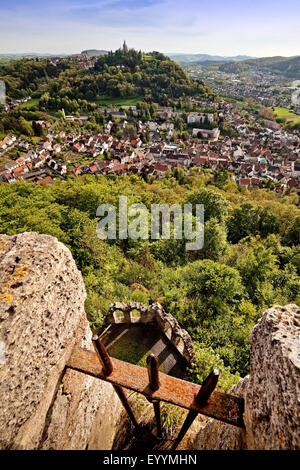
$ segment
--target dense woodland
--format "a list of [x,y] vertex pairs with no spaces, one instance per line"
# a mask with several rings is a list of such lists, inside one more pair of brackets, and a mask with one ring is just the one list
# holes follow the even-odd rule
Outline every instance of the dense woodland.
[[[272,191],[255,189],[247,190],[237,187],[235,183],[205,170],[203,175],[192,174],[183,178],[169,174],[167,178],[149,183],[136,176],[117,177],[89,176],[59,181],[48,187],[20,181],[12,185],[0,183],[0,231],[9,235],[26,231],[33,231],[53,235],[69,247],[83,276],[88,294],[86,308],[91,325],[96,329],[100,327],[110,304],[115,301],[140,301],[146,304],[157,300],[191,333],[196,349],[196,362],[191,374],[191,379],[201,381],[213,367],[221,368],[223,389],[228,390],[238,377],[249,373],[249,333],[265,309],[274,304],[300,303],[300,217],[299,200],[296,193],[278,195]],[[201,203],[205,205],[205,242],[203,250],[191,252],[185,251],[185,240],[160,240],[156,241],[124,240],[102,241],[96,237],[96,209],[100,203],[111,203],[117,207],[119,194],[128,195],[128,204],[143,203],[150,209],[152,203]]]
[[95,67],[88,70],[81,70],[78,62],[67,59],[61,60],[55,65],[44,59],[25,59],[11,62],[0,66],[0,79],[5,81],[7,89],[8,98],[21,98],[27,96],[39,96],[48,91],[52,97],[67,97],[71,100],[75,99],[96,100],[104,96],[109,97],[129,97],[138,96],[150,102],[154,101],[160,104],[168,104],[168,100],[186,96],[205,95],[210,91],[205,86],[189,78],[182,68],[163,54],[156,52],[146,54],[131,49],[127,51],[121,49],[100,57],[96,62]]
[[115,96],[127,96],[142,95],[147,101],[154,101],[163,104],[167,104],[168,99],[172,99],[199,94],[205,94],[208,90],[204,85],[200,85],[197,81],[190,79],[180,66],[162,54],[157,52],[149,54],[143,54],[132,49],[127,52],[120,49],[113,53],[100,57],[95,64],[95,70],[102,75],[97,78],[97,84],[99,88],[99,93],[108,94]]
[[41,87],[46,88],[51,81],[51,80],[56,79],[64,72],[72,67],[72,63],[67,60],[60,62],[55,66],[45,59],[20,59],[22,60],[11,61],[8,63],[0,61],[0,79],[4,81],[6,85],[7,99],[19,99],[41,93]]

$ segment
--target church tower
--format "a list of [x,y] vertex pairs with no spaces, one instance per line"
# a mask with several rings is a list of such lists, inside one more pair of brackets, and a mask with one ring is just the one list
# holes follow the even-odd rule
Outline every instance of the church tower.
[[123,50],[124,52],[128,52],[128,47],[125,40],[124,41],[123,46]]

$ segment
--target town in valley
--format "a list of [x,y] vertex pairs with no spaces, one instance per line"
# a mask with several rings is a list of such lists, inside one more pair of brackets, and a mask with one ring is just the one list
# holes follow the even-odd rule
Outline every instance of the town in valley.
[[[267,73],[251,73],[241,76],[190,65],[186,68],[191,77],[198,76],[199,80],[212,89],[213,95],[209,98],[201,96],[184,96],[172,101],[173,106],[164,106],[156,103],[144,106],[144,101],[137,99],[96,101],[92,105],[92,115],[88,112],[82,114],[80,109],[70,115],[62,108],[48,114],[49,119],[38,119],[30,121],[35,135],[25,136],[21,133],[10,132],[2,134],[0,142],[0,180],[11,184],[21,179],[49,185],[57,178],[64,179],[70,176],[77,177],[84,174],[121,176],[126,174],[141,175],[148,181],[157,178],[170,177],[179,172],[186,174],[190,172],[220,171],[241,187],[257,187],[268,188],[278,192],[292,191],[300,192],[300,121],[298,101],[293,102],[298,83],[294,87],[284,82],[284,76]],[[30,96],[8,100],[2,106],[2,113],[8,115],[18,109],[26,110],[43,108],[44,95],[37,90],[34,97]],[[69,60],[81,71],[87,71],[95,66],[97,58],[83,53],[79,56],[41,59],[55,68]],[[127,53],[127,46],[124,42],[123,52]]]

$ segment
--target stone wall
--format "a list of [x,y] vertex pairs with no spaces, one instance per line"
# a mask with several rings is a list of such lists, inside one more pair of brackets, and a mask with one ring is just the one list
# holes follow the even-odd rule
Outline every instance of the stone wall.
[[110,306],[107,316],[105,318],[105,325],[125,323],[139,323],[144,324],[149,323],[153,324],[159,328],[163,334],[165,334],[178,351],[189,363],[193,362],[195,355],[195,353],[191,337],[186,330],[182,329],[178,322],[171,314],[167,313],[159,303],[154,303],[147,307],[143,304],[138,302],[132,302],[128,304],[117,302]]
[[92,350],[91,335],[84,309],[85,290],[82,278],[68,249],[53,237],[31,233],[24,233],[16,236],[0,235],[0,340],[2,345],[0,363],[0,449],[83,449],[87,448],[110,449],[114,436],[121,409],[118,399],[111,385],[75,371],[65,370],[65,364],[75,343]]
[[218,422],[212,419],[200,419],[199,430],[193,444],[193,448],[205,450],[218,449],[278,450],[289,449],[300,449],[300,309],[295,305],[289,305],[285,307],[275,306],[265,312],[262,318],[254,328],[251,335],[251,370],[250,375],[243,379],[231,390],[232,394],[244,397],[245,401],[245,409],[244,418],[246,427],[244,431],[229,425]]

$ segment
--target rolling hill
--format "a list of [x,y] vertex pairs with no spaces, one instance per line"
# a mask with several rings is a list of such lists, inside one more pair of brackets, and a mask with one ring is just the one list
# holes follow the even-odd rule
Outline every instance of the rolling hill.
[[275,56],[277,57],[272,57],[255,59],[247,60],[236,63],[236,62],[225,63],[225,62],[219,65],[219,70],[224,72],[233,73],[238,73],[249,70],[250,71],[260,70],[261,71],[272,72],[276,74],[280,74],[285,76],[290,79],[300,79],[300,56],[290,57],[285,57]]
[[232,56],[223,56],[204,54],[164,54],[176,62],[180,65],[184,65],[192,63],[200,63],[209,61],[218,62],[236,62],[246,60],[252,57],[244,55]]
[[99,55],[94,66],[87,70],[81,68],[78,60],[70,60],[69,56],[54,65],[45,59],[36,60],[25,59],[10,61],[6,63],[0,64],[0,77],[6,84],[7,94],[10,99],[17,99],[30,95],[48,92],[52,96],[74,100],[101,101],[109,99],[129,99],[133,98],[166,105],[172,100],[187,96],[213,96],[212,91],[200,82],[192,79],[188,75],[180,66],[169,58],[158,52],[146,53],[132,49],[125,51],[120,49],[115,52]]
[[86,55],[90,57],[96,57],[108,54],[108,51],[105,50],[89,49],[81,52],[81,55]]

